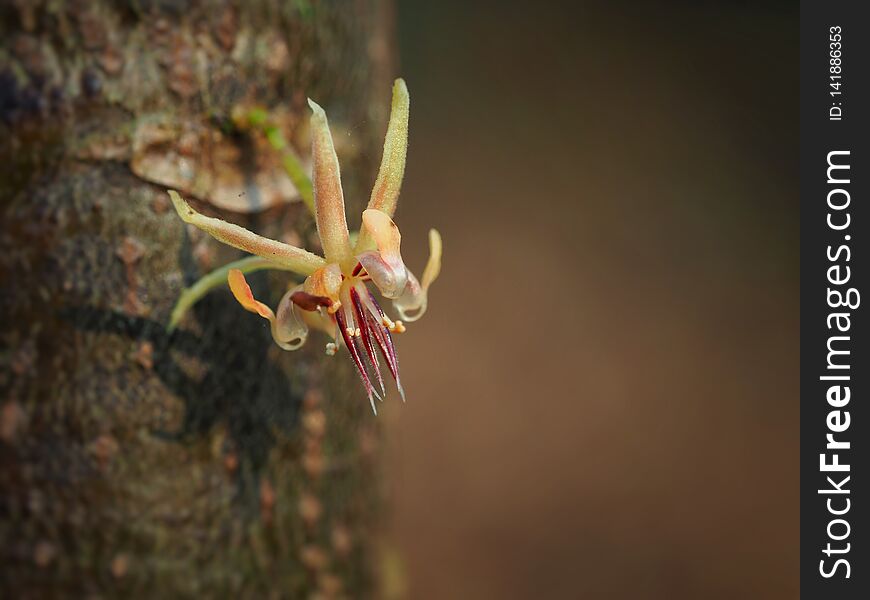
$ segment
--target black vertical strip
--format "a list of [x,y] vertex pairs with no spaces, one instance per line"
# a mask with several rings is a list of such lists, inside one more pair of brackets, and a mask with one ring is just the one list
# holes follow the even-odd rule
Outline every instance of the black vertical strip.
[[870,536],[868,529],[868,447],[870,443],[870,384],[870,365],[867,352],[869,336],[864,302],[870,302],[868,270],[867,239],[870,235],[870,147],[868,78],[870,74],[870,7],[860,0],[845,1],[805,0],[801,4],[801,407],[801,597],[807,599],[853,599],[870,597]]

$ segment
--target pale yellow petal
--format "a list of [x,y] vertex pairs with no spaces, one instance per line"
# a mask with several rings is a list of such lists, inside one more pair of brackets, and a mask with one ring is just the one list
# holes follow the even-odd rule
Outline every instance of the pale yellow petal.
[[440,234],[436,229],[432,228],[429,232],[429,242],[430,252],[428,261],[424,269],[421,283],[424,290],[428,290],[429,286],[436,280],[440,273],[441,268],[442,248],[442,239]]
[[401,235],[398,228],[386,213],[376,209],[366,209],[363,214],[363,230],[368,232],[375,244],[377,251],[369,251],[361,253],[357,258],[373,281],[386,298],[396,298],[402,293],[407,281],[407,272],[400,253]]
[[320,296],[327,297],[335,303],[339,301],[339,293],[342,282],[342,275],[338,264],[330,264],[314,272],[314,273],[305,280],[303,290],[307,293],[316,296]]
[[306,341],[309,329],[307,322],[303,317],[303,312],[292,301],[292,294],[302,289],[302,285],[298,285],[285,293],[276,311],[276,317],[272,325],[272,336],[276,343],[284,350],[293,351],[299,349]]
[[326,258],[331,263],[345,261],[351,254],[351,250],[346,220],[344,201],[340,177],[340,169],[326,115],[321,107],[309,99],[309,104],[312,110],[311,123],[313,160],[314,160],[313,175],[315,214],[318,231]]
[[423,273],[423,280],[421,285],[412,273],[408,272],[408,281],[402,294],[394,302],[394,306],[403,320],[411,322],[421,318],[428,308],[428,289],[437,278],[440,273],[442,252],[442,241],[439,232],[432,228],[429,235],[430,255]]
[[308,251],[258,235],[240,226],[212,217],[208,217],[197,212],[175,191],[171,190],[169,194],[175,208],[182,220],[199,228],[223,243],[282,265],[293,271],[303,275],[309,275],[327,263],[324,259]]
[[422,317],[426,311],[428,304],[427,292],[423,290],[417,278],[410,272],[408,272],[407,283],[401,295],[392,302],[402,321],[412,322]]

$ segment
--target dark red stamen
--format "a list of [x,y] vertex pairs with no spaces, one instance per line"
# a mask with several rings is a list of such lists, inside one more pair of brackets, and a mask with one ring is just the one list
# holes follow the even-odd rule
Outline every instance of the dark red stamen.
[[[397,358],[391,335],[389,329],[381,323],[377,322],[374,316],[369,313],[366,316],[370,319],[371,329],[374,334],[375,339],[392,375],[396,381],[397,385],[401,387],[399,375]],[[373,295],[369,291],[369,297],[383,319],[385,315],[382,309],[377,302]]]
[[366,316],[370,316],[367,310],[362,307],[359,296],[355,288],[351,288],[350,295],[357,321],[360,327],[360,336],[370,364],[377,377],[379,383],[383,394],[386,394],[377,356],[374,351],[374,345],[372,341],[371,325]]
[[350,337],[347,331],[347,324],[341,310],[335,313],[336,320],[342,336],[359,374],[363,382],[370,400],[373,393],[377,395],[373,388],[371,381],[365,369],[358,349],[354,342],[354,338]]

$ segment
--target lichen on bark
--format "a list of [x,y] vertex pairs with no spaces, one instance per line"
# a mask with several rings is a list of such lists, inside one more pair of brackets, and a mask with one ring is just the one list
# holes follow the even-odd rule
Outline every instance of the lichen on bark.
[[[89,2],[18,2],[5,9],[0,27],[0,165],[0,309],[5,321],[0,340],[0,597],[92,596],[97,597],[246,597],[367,596],[373,592],[373,548],[378,526],[377,428],[350,369],[341,361],[329,361],[315,343],[291,356],[276,349],[262,320],[241,311],[228,292],[216,291],[199,303],[175,333],[165,331],[170,312],[181,289],[210,268],[240,255],[183,226],[168,204],[164,187],[135,170],[137,131],[150,122],[172,123],[182,130],[148,151],[172,153],[181,163],[194,153],[198,169],[221,183],[213,165],[237,170],[248,205],[231,214],[200,197],[198,207],[271,236],[311,244],[315,227],[305,208],[287,192],[266,211],[254,203],[269,179],[263,170],[279,168],[253,134],[232,128],[233,108],[256,104],[279,116],[287,139],[306,155],[305,97],[317,97],[352,134],[340,153],[349,204],[360,209],[372,182],[391,75],[386,55],[369,51],[383,45],[382,3],[246,2],[93,1]],[[285,273],[259,273],[249,279],[260,297],[277,300],[288,280]],[[209,161],[216,148],[233,150],[231,158]]]

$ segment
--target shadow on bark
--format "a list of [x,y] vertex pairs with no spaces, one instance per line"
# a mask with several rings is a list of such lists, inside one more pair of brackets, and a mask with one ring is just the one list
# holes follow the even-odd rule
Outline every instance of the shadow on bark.
[[[184,415],[180,427],[174,431],[155,427],[150,433],[156,437],[177,443],[189,443],[208,435],[217,425],[224,425],[231,443],[239,458],[236,499],[245,509],[246,516],[254,517],[258,514],[261,473],[276,442],[276,433],[292,434],[296,428],[304,390],[295,389],[290,379],[267,355],[272,343],[267,327],[261,321],[246,316],[228,294],[212,293],[195,305],[191,310],[197,322],[204,324],[202,335],[181,328],[168,333],[164,323],[111,310],[82,306],[62,307],[59,317],[81,331],[113,335],[151,344],[153,371],[167,388],[184,403]],[[183,267],[186,285],[198,278],[190,249],[189,239],[185,236],[180,262]],[[257,295],[267,296],[266,274],[253,274],[247,279]],[[183,365],[184,361],[197,361],[205,372],[201,378],[194,377]],[[251,372],[259,373],[259,377],[251,378]]]

